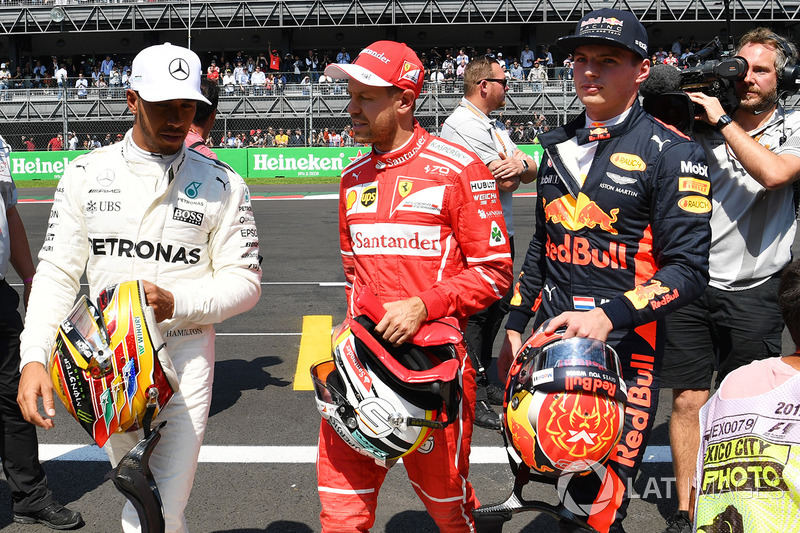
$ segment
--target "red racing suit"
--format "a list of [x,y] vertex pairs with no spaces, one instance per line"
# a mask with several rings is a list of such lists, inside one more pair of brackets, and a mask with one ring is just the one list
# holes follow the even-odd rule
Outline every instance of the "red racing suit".
[[[607,340],[620,356],[628,393],[624,433],[609,461],[601,489],[598,475],[570,481],[570,497],[584,510],[591,508],[588,523],[603,533],[626,516],[628,480],[634,479],[647,443],[657,407],[659,376],[663,354],[663,316],[700,296],[708,281],[711,200],[706,159],[702,148],[688,138],[655,120],[636,103],[622,123],[605,128],[583,128],[585,115],[539,138],[545,151],[537,182],[536,226],[514,294],[506,327],[522,333],[537,310],[534,330],[547,319],[568,311],[602,308],[615,327]],[[583,186],[570,174],[561,156],[563,144],[575,136],[578,144],[598,140],[596,151]]]
[[[419,295],[426,306],[429,320],[454,315],[464,327],[469,316],[500,298],[511,285],[512,268],[503,215],[494,180],[484,164],[473,154],[454,144],[432,136],[416,123],[413,135],[403,147],[383,155],[374,151],[356,160],[343,171],[340,189],[340,239],[348,301],[348,317],[361,314],[354,304],[354,297],[365,289],[373,292],[383,304]],[[402,460],[413,487],[442,532],[474,532],[471,510],[479,503],[467,478],[474,411],[475,377],[463,345],[459,347],[463,395],[458,410],[459,418],[445,429],[434,431],[432,439]],[[320,517],[324,533],[368,531],[374,523],[377,496],[387,470],[369,458],[352,450],[324,420],[321,424],[317,470],[322,511]]]

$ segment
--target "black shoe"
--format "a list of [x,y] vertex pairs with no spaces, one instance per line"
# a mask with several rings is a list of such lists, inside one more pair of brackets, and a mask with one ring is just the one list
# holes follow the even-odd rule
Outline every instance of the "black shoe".
[[503,405],[504,397],[504,390],[494,384],[494,383],[490,382],[486,385],[486,391],[489,403],[492,405],[501,406]]
[[493,430],[497,430],[501,429],[501,423],[499,415],[484,401],[477,401],[475,409],[475,424],[483,428]]
[[80,513],[69,509],[54,501],[48,506],[38,511],[26,513],[19,513],[15,512],[13,519],[15,523],[30,524],[40,523],[52,529],[61,530],[66,530],[76,528],[83,525],[83,521]]
[[667,527],[664,531],[664,533],[692,533],[692,524],[689,518],[688,511],[678,511],[667,519]]

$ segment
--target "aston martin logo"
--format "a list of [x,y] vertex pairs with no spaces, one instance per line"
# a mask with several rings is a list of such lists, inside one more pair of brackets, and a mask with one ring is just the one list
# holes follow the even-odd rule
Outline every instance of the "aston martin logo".
[[182,58],[176,58],[170,63],[169,67],[169,71],[172,76],[176,79],[180,81],[186,80],[189,77],[190,71],[188,63]]

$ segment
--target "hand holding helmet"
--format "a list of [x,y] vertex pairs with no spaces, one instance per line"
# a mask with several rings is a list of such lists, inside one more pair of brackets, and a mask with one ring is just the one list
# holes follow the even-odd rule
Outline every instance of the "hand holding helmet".
[[509,373],[504,404],[504,419],[505,431],[518,455],[531,468],[543,475],[557,477],[565,473],[588,471],[595,465],[604,463],[621,436],[627,391],[621,373],[619,358],[613,349],[600,340],[584,337],[567,337],[564,328],[552,332],[553,321],[547,321],[531,336],[518,353]]
[[382,466],[389,467],[399,458],[423,446],[434,429],[444,428],[456,418],[455,412],[461,396],[460,379],[460,361],[454,345],[463,341],[460,332],[450,321],[428,323],[419,328],[411,343],[394,346],[377,332],[376,325],[384,311],[373,294],[360,299],[358,307],[366,310],[366,314],[347,320],[335,329],[333,335],[333,360],[326,360],[313,365],[311,372],[315,388],[317,406],[321,414],[351,448],[373,459]]

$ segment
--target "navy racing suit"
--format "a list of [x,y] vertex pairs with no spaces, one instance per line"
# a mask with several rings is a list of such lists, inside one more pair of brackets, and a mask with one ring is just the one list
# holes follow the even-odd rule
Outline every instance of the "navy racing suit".
[[[536,214],[536,226],[511,303],[507,328],[522,333],[537,310],[534,329],[547,319],[568,311],[602,308],[614,326],[607,342],[618,351],[628,392],[624,432],[601,476],[586,476],[570,481],[567,501],[579,504],[569,510],[590,515],[586,521],[602,533],[626,516],[628,482],[634,478],[644,453],[657,407],[660,365],[663,355],[663,316],[698,297],[707,285],[711,203],[706,158],[701,147],[683,135],[652,118],[636,102],[626,118],[614,126],[584,128],[584,115],[556,130],[538,136],[545,151],[538,175]],[[597,140],[597,148],[582,186],[562,156],[573,137],[580,146]]]

